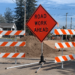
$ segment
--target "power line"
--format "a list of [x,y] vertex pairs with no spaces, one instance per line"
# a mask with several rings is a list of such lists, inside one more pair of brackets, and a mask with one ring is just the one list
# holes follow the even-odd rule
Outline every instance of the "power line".
[[[65,18],[66,15],[56,14],[52,14],[50,15],[59,16],[64,16]],[[67,15],[69,16],[75,16],[75,15]]]

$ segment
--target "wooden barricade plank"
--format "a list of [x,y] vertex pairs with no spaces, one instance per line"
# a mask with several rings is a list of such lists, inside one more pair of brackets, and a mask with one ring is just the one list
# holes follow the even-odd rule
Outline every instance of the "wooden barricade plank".
[[15,41],[11,41],[7,42],[0,42],[0,46],[7,46],[8,47],[9,46],[11,47],[16,46],[21,46],[19,47],[24,46],[26,46],[26,42],[20,41],[19,42]]
[[0,58],[25,58],[25,53],[0,53]]
[[25,31],[23,30],[17,30],[19,31],[15,30],[13,31],[0,31],[0,35],[25,35]]
[[55,43],[55,47],[56,49],[61,48],[66,48],[75,47],[75,42],[64,42],[60,43]]
[[75,35],[75,30],[71,29],[55,29],[54,31],[55,35]]
[[74,60],[75,58],[75,54],[70,54],[72,55],[67,55],[59,56],[55,57],[55,63],[62,62],[63,61],[67,61]]

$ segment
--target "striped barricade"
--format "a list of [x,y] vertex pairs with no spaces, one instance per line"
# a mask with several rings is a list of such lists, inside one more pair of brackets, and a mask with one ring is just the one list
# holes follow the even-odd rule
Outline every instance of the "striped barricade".
[[0,58],[25,58],[25,53],[0,53]]
[[[55,35],[75,35],[75,30],[71,29],[55,29],[54,32]],[[64,42],[60,43],[55,43],[55,48],[64,48],[75,47],[75,42]]]
[[[15,53],[0,53],[0,58],[18,58],[24,58],[25,57],[25,53],[17,53],[16,45],[17,46],[21,47],[22,46],[26,46],[26,42],[21,41],[17,42],[16,39],[16,35],[25,35],[25,30],[17,30],[19,31],[15,30],[13,31],[0,31],[0,35],[7,35],[12,36],[10,35],[15,35],[15,41],[12,41],[0,42],[0,46],[2,47],[6,46],[7,47],[14,47],[15,45]],[[15,60],[15,65],[17,63],[16,60],[16,59]]]
[[25,35],[25,31],[23,30],[24,31],[20,30],[16,31],[17,30],[13,31],[0,31],[0,35]]
[[55,43],[55,47],[56,49],[61,48],[66,48],[75,47],[75,42],[64,42],[60,43]]
[[19,41],[21,42],[14,41],[10,41],[8,42],[0,42],[0,46],[11,46],[9,47],[17,46],[21,46],[19,47],[23,46],[26,46],[26,42]]
[[66,48],[75,47],[75,42],[63,42],[63,35],[75,35],[75,30],[71,29],[55,29],[54,32],[55,35],[62,35],[62,42],[58,43],[55,43],[55,47],[56,49],[61,48],[62,48],[62,56],[55,57],[55,62],[57,63],[58,62],[62,62],[62,69],[63,67],[63,61],[75,60],[73,59],[75,59],[75,55],[74,54],[70,55],[64,55],[63,57],[63,48]]
[[55,29],[54,31],[55,35],[75,35],[75,30],[71,29]]
[[73,55],[66,55],[55,57],[55,63],[59,63],[60,62],[73,60],[75,59],[75,54],[71,54]]

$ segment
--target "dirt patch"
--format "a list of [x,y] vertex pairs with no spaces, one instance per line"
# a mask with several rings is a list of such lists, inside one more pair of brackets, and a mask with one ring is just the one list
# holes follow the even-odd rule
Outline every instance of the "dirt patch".
[[[26,48],[25,46],[22,50],[23,53],[24,51],[27,55],[27,58],[29,56],[33,57],[37,57],[41,55],[41,42],[34,36],[26,36],[18,40],[21,41],[26,41]],[[53,49],[47,45],[43,43],[44,56],[47,57],[48,57],[50,53],[54,53],[55,49]],[[17,50],[20,52],[21,50],[21,48]],[[24,50],[23,51],[23,49],[24,49]]]
[[[23,52],[27,55],[25,56],[30,58],[33,57],[40,57],[41,55],[41,42],[34,36],[26,36],[24,37],[23,37],[17,40],[20,41],[26,41],[26,46],[24,47],[16,47],[17,48],[17,52]],[[55,58],[57,56],[61,56],[62,54],[62,49],[55,49],[54,44],[55,46],[55,42],[62,42],[59,40],[44,40],[43,47],[44,53],[44,57],[52,58],[50,57]],[[75,47],[71,48],[64,48],[63,51],[63,55],[65,55],[74,54],[75,52]],[[0,47],[0,52],[15,52],[15,47],[4,47]]]

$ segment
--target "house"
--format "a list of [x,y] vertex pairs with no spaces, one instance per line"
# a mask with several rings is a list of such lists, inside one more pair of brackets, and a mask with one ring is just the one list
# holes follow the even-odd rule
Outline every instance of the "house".
[[0,23],[0,30],[16,30],[17,29],[15,23]]
[[[0,31],[7,30],[5,31],[10,30],[16,30],[17,28],[15,24],[16,23],[0,23]],[[2,36],[3,35],[0,35],[0,39]]]

